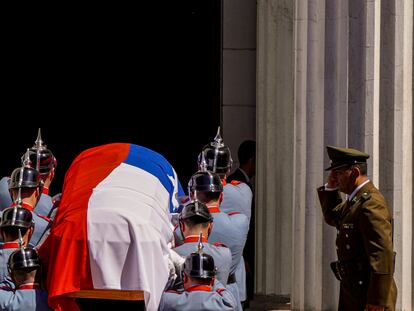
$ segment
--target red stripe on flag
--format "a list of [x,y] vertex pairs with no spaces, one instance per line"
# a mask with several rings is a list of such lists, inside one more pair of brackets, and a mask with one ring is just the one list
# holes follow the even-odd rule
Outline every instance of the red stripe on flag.
[[131,144],[117,143],[96,147],[82,152],[72,163],[65,176],[62,199],[49,237],[40,248],[39,252],[42,259],[48,264],[47,285],[50,306],[56,310],[79,310],[73,298],[67,298],[63,295],[72,292],[76,292],[82,289],[93,289],[87,239],[87,211],[89,199],[93,189],[127,158]]

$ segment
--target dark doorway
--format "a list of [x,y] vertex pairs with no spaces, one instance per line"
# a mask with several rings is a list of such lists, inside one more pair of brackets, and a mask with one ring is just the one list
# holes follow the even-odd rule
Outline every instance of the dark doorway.
[[65,172],[76,155],[87,148],[111,142],[129,142],[145,146],[163,154],[174,166],[185,189],[190,176],[196,169],[196,158],[203,145],[213,139],[220,121],[221,23],[221,1],[194,1],[139,2],[139,8],[131,8],[118,4],[114,7],[103,7],[61,8],[52,14],[25,21],[10,28],[9,36],[3,44],[8,61],[2,71],[3,79],[2,124],[3,122],[1,176],[9,175],[14,168],[20,165],[20,158],[26,148],[32,145],[36,137],[38,127],[42,128],[43,140],[55,154],[58,162],[56,178],[51,190],[52,195],[60,191]]

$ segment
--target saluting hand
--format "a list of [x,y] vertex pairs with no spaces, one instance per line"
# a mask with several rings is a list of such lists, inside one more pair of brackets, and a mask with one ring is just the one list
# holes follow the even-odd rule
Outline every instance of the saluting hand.
[[328,176],[327,183],[327,187],[330,188],[336,188],[338,187],[338,183],[336,174],[335,170],[331,170],[329,175]]
[[383,311],[386,309],[382,306],[378,306],[367,304],[365,310],[368,311]]

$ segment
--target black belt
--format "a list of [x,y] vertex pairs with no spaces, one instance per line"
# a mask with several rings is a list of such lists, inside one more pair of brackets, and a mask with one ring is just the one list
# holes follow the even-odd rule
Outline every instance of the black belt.
[[227,284],[237,283],[236,282],[236,277],[234,273],[230,274],[228,277]]

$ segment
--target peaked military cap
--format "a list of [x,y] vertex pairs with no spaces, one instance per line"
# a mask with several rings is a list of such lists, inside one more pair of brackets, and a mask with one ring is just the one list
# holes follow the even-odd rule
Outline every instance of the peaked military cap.
[[325,169],[326,171],[338,168],[342,166],[358,164],[359,163],[366,163],[366,161],[369,157],[369,154],[363,152],[355,149],[349,148],[340,148],[328,145],[326,147],[328,155],[331,161],[331,166]]

